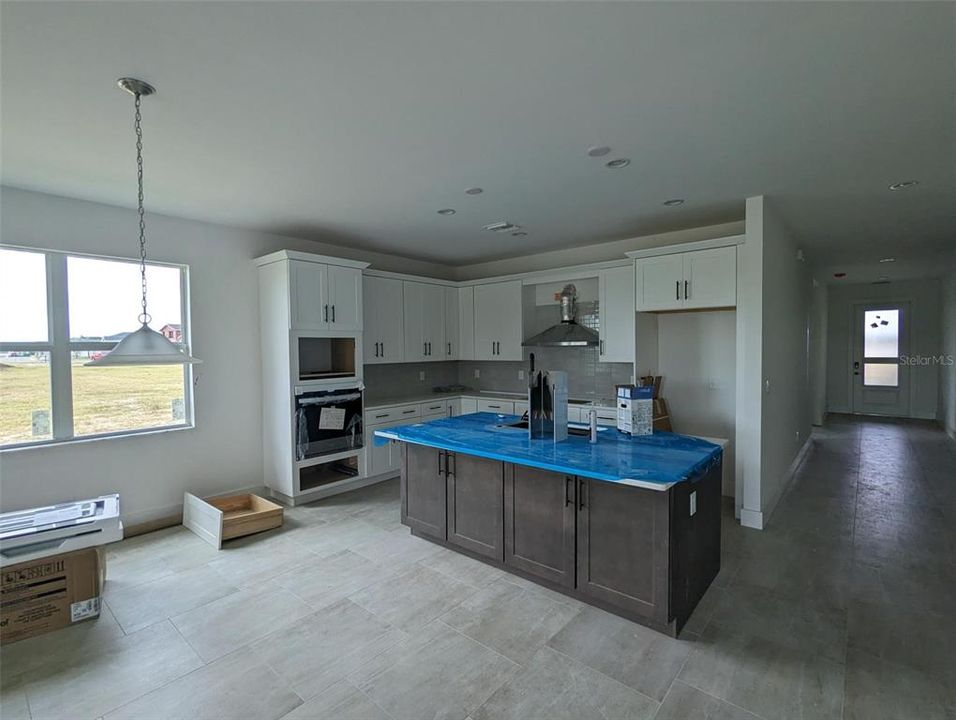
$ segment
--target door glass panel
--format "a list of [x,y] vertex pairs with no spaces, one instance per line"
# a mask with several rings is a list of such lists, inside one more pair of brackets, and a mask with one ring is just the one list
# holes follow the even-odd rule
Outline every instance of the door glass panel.
[[899,356],[899,309],[883,310],[864,311],[864,358],[895,358]]
[[898,387],[899,366],[897,364],[875,363],[864,363],[864,385],[874,387]]

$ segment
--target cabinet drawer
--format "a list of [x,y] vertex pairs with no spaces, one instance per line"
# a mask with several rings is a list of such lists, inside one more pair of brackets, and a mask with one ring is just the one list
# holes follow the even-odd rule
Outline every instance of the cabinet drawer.
[[501,414],[514,414],[514,402],[508,401],[485,399],[479,399],[477,402],[477,410],[480,412],[491,412]]
[[430,417],[447,416],[447,401],[432,401],[434,402],[422,403],[420,407],[422,417]]
[[365,419],[366,425],[375,425],[396,420],[400,420],[404,419],[411,420],[418,419],[421,415],[420,406],[416,404],[388,408],[374,409],[367,410],[365,414]]

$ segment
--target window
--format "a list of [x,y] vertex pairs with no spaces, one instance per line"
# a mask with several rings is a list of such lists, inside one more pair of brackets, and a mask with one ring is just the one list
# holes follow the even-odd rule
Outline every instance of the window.
[[863,331],[864,349],[863,384],[869,387],[899,387],[899,377],[900,311],[897,309],[865,310]]
[[[138,262],[106,258],[0,247],[0,447],[192,425],[191,370],[189,365],[87,367],[85,363],[111,350],[137,323],[141,288]],[[187,269],[183,266],[153,263],[146,265],[151,327],[176,343],[187,344]]]

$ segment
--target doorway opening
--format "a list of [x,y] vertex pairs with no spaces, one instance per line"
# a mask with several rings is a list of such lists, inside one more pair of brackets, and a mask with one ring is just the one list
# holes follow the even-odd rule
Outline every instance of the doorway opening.
[[853,359],[850,379],[852,384],[852,410],[854,414],[897,416],[908,417],[910,409],[910,386],[909,367],[900,361],[908,352],[910,333],[909,302],[903,302],[874,304],[858,304],[854,306]]

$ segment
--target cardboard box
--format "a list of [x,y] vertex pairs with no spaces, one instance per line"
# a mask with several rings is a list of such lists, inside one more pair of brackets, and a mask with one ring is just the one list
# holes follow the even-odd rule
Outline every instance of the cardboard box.
[[99,617],[102,588],[105,581],[105,555],[102,548],[87,548],[81,550],[37,559],[3,568],[0,578],[0,644],[7,644],[53,631],[89,619]]

